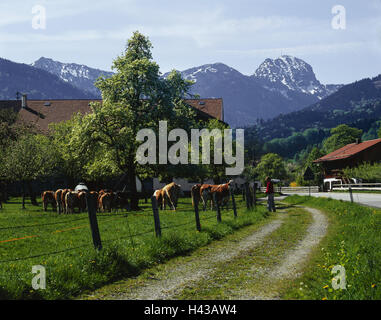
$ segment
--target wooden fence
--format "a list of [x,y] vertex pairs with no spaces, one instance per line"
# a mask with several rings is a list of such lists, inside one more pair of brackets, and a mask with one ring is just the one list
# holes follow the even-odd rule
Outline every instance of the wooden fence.
[[[288,187],[274,186],[274,191],[277,192],[286,194],[289,193],[318,193],[319,191],[319,187],[317,186],[312,186],[292,187]],[[261,187],[261,192],[265,192],[266,191],[266,187]]]
[[334,185],[332,188],[332,190],[338,191],[342,190],[343,191],[347,191],[351,188],[353,190],[366,190],[373,191],[371,190],[377,191],[381,191],[381,183],[361,183],[359,184],[348,184]]

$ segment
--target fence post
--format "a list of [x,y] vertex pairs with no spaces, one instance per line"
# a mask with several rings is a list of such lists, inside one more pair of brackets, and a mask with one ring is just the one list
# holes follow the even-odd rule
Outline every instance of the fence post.
[[216,205],[217,217],[217,221],[219,222],[223,221],[221,219],[221,215],[220,208],[218,202],[216,198],[216,193],[213,193],[213,197],[215,205]]
[[237,216],[236,204],[234,194],[234,190],[233,192],[230,188],[229,190],[231,195],[232,201],[232,203],[234,215],[235,219]]
[[250,194],[248,184],[246,181],[244,185],[245,187],[245,196],[247,209],[250,209]]
[[254,205],[254,195],[253,197],[254,192],[254,188],[251,188],[249,184],[250,198],[250,207],[252,208]]
[[253,204],[255,208],[256,206],[256,200],[257,202],[256,193],[256,185],[254,181],[253,192]]
[[353,200],[353,195],[351,186],[349,184],[349,191],[351,203],[355,202]]
[[201,227],[199,215],[199,211],[198,204],[199,204],[196,200],[194,203],[195,218],[196,222],[196,229],[199,231],[201,231]]
[[155,231],[157,237],[161,237],[161,229],[160,224],[159,211],[156,197],[154,196],[152,196],[151,199],[152,206],[154,219]]
[[86,202],[88,210],[88,213],[90,225],[93,241],[93,242],[95,249],[100,250],[102,249],[102,245],[100,235],[97,219],[96,213],[96,209],[93,197],[87,191],[86,194]]

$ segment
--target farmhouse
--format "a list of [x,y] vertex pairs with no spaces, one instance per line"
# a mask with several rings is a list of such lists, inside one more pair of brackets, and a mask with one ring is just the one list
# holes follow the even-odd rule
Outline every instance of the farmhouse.
[[343,168],[351,167],[355,167],[361,164],[366,162],[371,163],[381,162],[381,139],[375,139],[371,140],[362,142],[357,141],[356,143],[349,144],[322,157],[314,161],[314,163],[320,164],[324,172],[325,178],[332,178],[341,177]]
[[[42,133],[47,133],[49,129],[49,124],[64,121],[71,119],[73,115],[77,113],[86,114],[91,112],[90,102],[102,102],[102,100],[68,99],[59,100],[55,99],[35,100],[30,100],[24,95],[22,100],[0,100],[0,109],[12,109],[20,115],[18,121],[34,124]],[[220,98],[206,98],[204,99],[185,99],[185,103],[195,110],[199,119],[202,120],[216,119],[224,123],[224,115],[223,100]],[[137,178],[137,188],[140,193],[143,189],[152,191],[163,187],[167,182],[161,181],[157,178],[147,179],[143,182]],[[176,182],[182,185],[184,190],[190,190],[194,183],[183,179],[175,179]],[[66,184],[62,182],[55,185],[48,185],[43,188],[47,189],[53,189],[60,185]],[[212,183],[211,179],[209,182]]]
[[[86,114],[91,112],[90,103],[93,102],[103,102],[95,99],[91,100],[71,99],[59,100],[50,99],[42,100],[27,100],[27,97],[24,95],[22,100],[14,100],[0,101],[0,109],[5,108],[10,108],[19,113],[19,121],[23,121],[27,123],[32,123],[43,132],[47,132],[49,124],[69,120],[76,113]],[[204,120],[213,119],[217,119],[224,123],[223,99],[219,98],[209,98],[205,99],[185,99],[186,104],[187,104],[197,112],[198,118]]]

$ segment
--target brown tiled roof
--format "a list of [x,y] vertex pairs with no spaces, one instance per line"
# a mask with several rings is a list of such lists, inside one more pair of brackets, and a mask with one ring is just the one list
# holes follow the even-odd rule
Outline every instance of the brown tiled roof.
[[[89,107],[90,102],[100,101],[102,100],[27,100],[27,109],[21,108],[19,112],[19,120],[28,123],[33,123],[37,127],[43,131],[48,131],[48,125],[52,123],[57,123],[63,121],[70,120],[75,113],[79,113],[84,114],[91,112],[90,105]],[[48,103],[51,105],[44,105]]]
[[[85,114],[91,112],[90,105],[89,107],[90,102],[102,102],[102,100],[96,100],[27,100],[27,109],[21,108],[19,112],[19,121],[30,123],[34,123],[37,127],[46,132],[50,123],[57,123],[71,119],[74,114],[77,113]],[[222,99],[186,99],[185,102],[189,105],[195,108],[208,117],[212,117],[217,119],[223,121],[223,104]],[[51,105],[44,105],[48,103]]]
[[188,104],[195,108],[208,114],[214,118],[218,119],[219,120],[224,121],[223,108],[223,102],[222,98],[217,98],[213,99],[207,98],[209,99],[189,99],[185,100],[187,104]]
[[381,139],[375,139],[359,143],[355,143],[349,144],[324,156],[314,161],[315,163],[320,162],[331,161],[349,158],[350,157],[371,147],[379,143],[381,143]]

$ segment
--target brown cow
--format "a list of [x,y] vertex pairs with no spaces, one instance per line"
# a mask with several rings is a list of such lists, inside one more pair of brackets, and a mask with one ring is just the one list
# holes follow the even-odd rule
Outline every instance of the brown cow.
[[67,213],[66,211],[67,207],[66,202],[66,195],[68,192],[72,192],[74,190],[70,189],[63,189],[61,195],[61,205],[63,213]]
[[235,181],[231,180],[229,182],[225,184],[215,185],[210,185],[206,184],[201,186],[200,189],[200,195],[203,202],[203,209],[205,212],[207,203],[208,200],[212,201],[211,202],[211,210],[213,207],[213,203],[215,206],[214,200],[214,196],[220,208],[221,207],[227,205],[230,198],[230,185]]
[[60,214],[61,214],[63,210],[61,197],[62,195],[63,190],[62,189],[58,189],[54,194],[55,202],[56,200],[57,213]]
[[86,192],[84,191],[79,191],[77,195],[78,201],[78,205],[80,212],[85,212],[87,208],[86,199]]
[[101,194],[99,200],[99,210],[102,212],[111,212],[113,199],[113,193],[111,192],[105,192]]
[[202,200],[203,204],[203,210],[206,211],[206,208],[208,200],[212,201],[211,202],[211,210],[213,205],[212,193],[211,195],[211,190],[214,185],[206,184],[202,184],[200,187],[200,199]]
[[68,191],[65,195],[66,214],[67,213],[73,213],[75,212],[75,208],[78,208],[80,213],[86,210],[86,194],[85,192],[77,191]]
[[50,203],[54,212],[56,209],[55,193],[52,191],[44,191],[41,195],[41,197],[43,205],[43,210],[46,211],[47,211],[47,207]]
[[181,192],[181,186],[173,182],[164,187],[162,190],[162,209],[165,210],[166,203],[168,200],[168,203],[172,210],[176,211],[177,204],[178,202],[178,198]]
[[227,207],[229,199],[230,199],[230,185],[235,181],[231,180],[228,183],[219,185],[214,187],[212,187],[211,191],[212,195],[215,194],[215,198],[218,204],[221,208],[225,206]]

